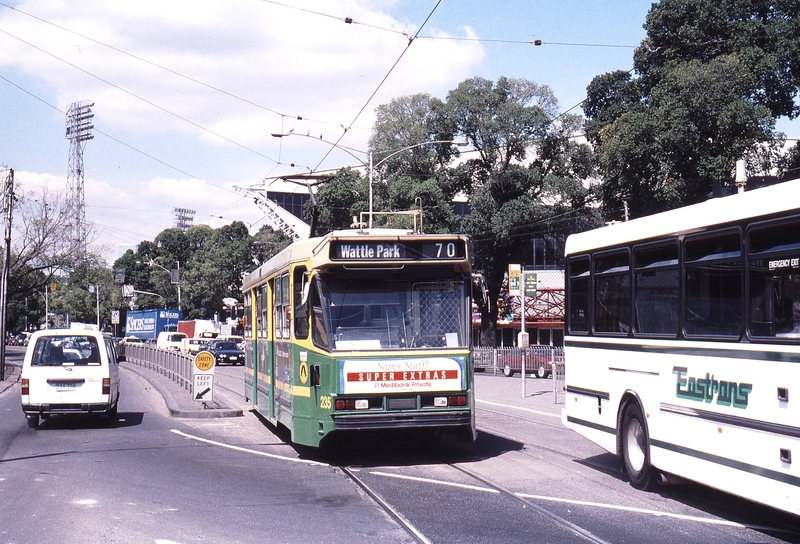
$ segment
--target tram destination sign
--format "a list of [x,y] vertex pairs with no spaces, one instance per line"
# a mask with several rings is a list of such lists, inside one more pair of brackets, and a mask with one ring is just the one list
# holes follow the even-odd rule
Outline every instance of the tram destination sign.
[[385,241],[336,241],[331,243],[330,250],[330,260],[340,260],[370,262],[378,261],[439,260],[457,260],[464,259],[466,255],[465,241],[461,239],[447,239],[449,240]]

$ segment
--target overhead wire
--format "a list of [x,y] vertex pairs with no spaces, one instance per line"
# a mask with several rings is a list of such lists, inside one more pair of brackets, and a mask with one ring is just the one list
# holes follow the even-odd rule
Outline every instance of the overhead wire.
[[407,52],[419,33],[424,27],[441,4],[441,0],[438,0],[437,2],[413,37],[409,38],[407,44],[387,73],[379,83],[351,122],[318,163],[314,169],[319,168],[326,158],[332,153],[333,149],[337,147],[348,131],[362,114],[371,102],[374,97],[392,73]]
[[282,117],[291,118],[304,121],[338,126],[339,123],[325,121],[314,119],[301,115],[283,113],[215,86],[162,65],[91,37],[24,11],[0,1],[0,6],[2,6],[31,18],[69,33],[107,48],[172,74],[235,99]]
[[163,107],[128,90],[79,66],[64,59],[19,37],[12,34],[5,30],[0,29],[0,33],[4,34],[19,41],[80,71],[112,87],[149,105],[197,128],[270,161],[277,163],[277,160],[262,153],[237,142],[232,139],[222,135]]

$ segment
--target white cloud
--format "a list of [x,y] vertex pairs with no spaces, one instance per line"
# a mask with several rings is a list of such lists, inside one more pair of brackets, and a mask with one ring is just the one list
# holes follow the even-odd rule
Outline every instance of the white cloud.
[[[336,142],[401,55],[408,50],[340,144],[365,150],[375,107],[401,95],[423,92],[442,97],[484,60],[483,49],[479,42],[421,39],[408,46],[408,39],[417,29],[412,23],[395,19],[385,11],[400,2],[360,0],[292,0],[293,8],[254,0],[236,2],[175,0],[144,0],[136,2],[22,0],[14,10],[0,7],[0,65],[6,74],[19,74],[30,93],[64,111],[72,101],[94,101],[96,140],[87,143],[85,189],[88,220],[99,228],[102,242],[114,247],[150,239],[172,224],[172,207],[197,209],[196,222],[220,226],[236,218],[259,227],[264,215],[253,203],[231,188],[255,184],[268,175],[316,166],[330,147],[322,143],[299,138],[276,140],[270,133],[293,130]],[[62,171],[35,173],[36,165],[26,166],[25,179],[30,188],[45,185],[66,190],[66,141],[57,149],[41,148],[39,155],[51,155],[48,164],[64,164]],[[43,129],[24,125],[28,97],[13,96],[25,107],[10,106],[23,130]],[[320,167],[327,168],[355,163],[348,155],[336,151]],[[352,17],[354,24],[310,12]],[[445,35],[431,23],[425,29],[427,35]],[[299,165],[275,168],[278,160]],[[124,142],[124,146],[108,140],[101,132]],[[475,36],[469,28],[462,28],[465,37]],[[63,124],[46,129],[63,131]],[[0,158],[13,163],[14,156]]]

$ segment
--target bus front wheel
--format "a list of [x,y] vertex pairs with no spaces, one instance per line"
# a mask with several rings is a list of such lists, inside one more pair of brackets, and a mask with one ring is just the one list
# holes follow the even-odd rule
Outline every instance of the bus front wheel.
[[622,432],[622,455],[625,470],[633,487],[643,490],[650,490],[654,488],[657,482],[658,473],[650,464],[649,442],[645,420],[639,405],[634,402],[626,408],[623,419]]

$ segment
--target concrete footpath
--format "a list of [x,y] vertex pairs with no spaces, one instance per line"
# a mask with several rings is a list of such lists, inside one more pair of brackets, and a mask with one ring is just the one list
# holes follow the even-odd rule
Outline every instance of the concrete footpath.
[[236,405],[245,400],[242,398],[236,399],[223,388],[214,386],[214,400],[210,402],[200,402],[193,399],[191,391],[175,382],[167,376],[153,370],[148,369],[131,362],[124,362],[119,365],[124,369],[135,373],[149,382],[163,397],[170,413],[173,417],[184,418],[208,418],[241,417],[244,411]]

